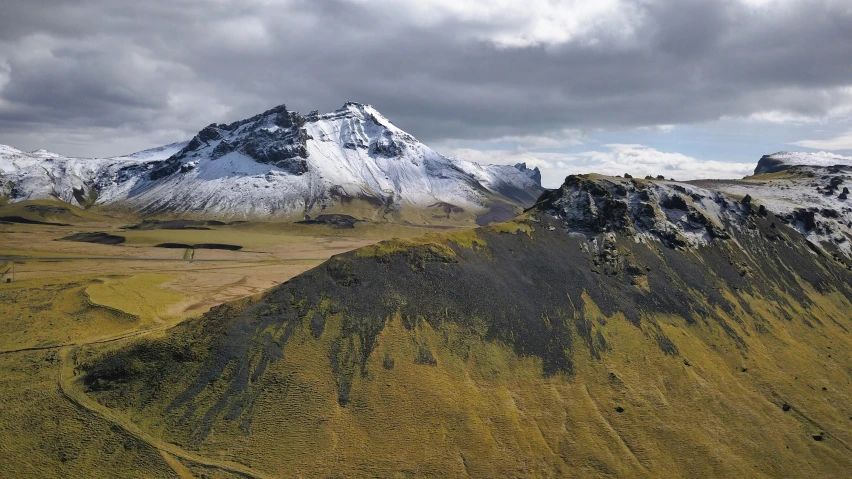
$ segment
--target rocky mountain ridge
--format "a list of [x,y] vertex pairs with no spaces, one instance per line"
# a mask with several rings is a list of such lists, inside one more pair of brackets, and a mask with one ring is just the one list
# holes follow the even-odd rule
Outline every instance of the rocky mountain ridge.
[[849,190],[852,185],[852,158],[826,153],[781,152],[763,157],[757,166],[755,175],[741,180],[704,180],[690,181],[691,185],[725,194],[730,197],[748,201],[758,211],[764,213],[768,211],[776,215],[779,220],[799,231],[807,240],[832,255],[852,256],[852,204],[849,199]]

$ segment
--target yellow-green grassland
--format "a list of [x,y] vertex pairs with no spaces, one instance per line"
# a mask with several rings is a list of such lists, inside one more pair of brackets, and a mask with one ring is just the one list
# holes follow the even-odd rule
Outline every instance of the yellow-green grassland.
[[[431,229],[391,224],[359,223],[356,228],[343,230],[324,225],[301,225],[283,222],[245,222],[215,226],[205,229],[132,229],[142,220],[131,215],[84,210],[55,201],[31,201],[0,206],[0,216],[22,218],[34,223],[0,222],[0,274],[8,270],[0,285],[0,477],[246,477],[237,470],[229,470],[173,454],[81,404],[80,390],[62,386],[63,358],[72,357],[81,346],[120,346],[136,338],[163,336],[172,327],[219,304],[258,294],[315,266],[331,256],[388,238],[420,236]],[[119,245],[63,240],[72,235],[102,233],[125,238]],[[216,249],[183,249],[156,247],[163,243],[240,245],[240,251]]]

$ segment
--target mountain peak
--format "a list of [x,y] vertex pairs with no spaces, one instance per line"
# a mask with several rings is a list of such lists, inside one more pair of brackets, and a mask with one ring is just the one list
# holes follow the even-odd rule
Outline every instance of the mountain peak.
[[521,162],[514,165],[514,167],[534,180],[540,185],[541,183],[541,173],[538,167],[535,167],[531,169],[528,168],[526,162]]
[[372,108],[372,106],[368,104],[354,101],[347,101],[343,106],[341,109],[353,108],[358,109]]

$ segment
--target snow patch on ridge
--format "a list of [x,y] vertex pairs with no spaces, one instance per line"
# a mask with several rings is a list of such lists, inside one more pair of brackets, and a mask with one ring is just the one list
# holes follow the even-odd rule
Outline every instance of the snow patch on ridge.
[[754,174],[773,173],[786,170],[795,167],[827,167],[841,165],[852,165],[852,157],[848,157],[828,152],[814,152],[810,153],[800,152],[778,152],[770,155],[764,155],[759,161],[755,169]]
[[560,189],[544,194],[538,205],[540,209],[561,220],[567,231],[592,235],[617,232],[634,236],[637,241],[661,241],[670,247],[690,247],[706,245],[715,238],[730,238],[727,231],[742,224],[742,218],[748,215],[748,206],[731,201],[719,193],[683,183],[660,181],[647,181],[585,175],[570,175]]

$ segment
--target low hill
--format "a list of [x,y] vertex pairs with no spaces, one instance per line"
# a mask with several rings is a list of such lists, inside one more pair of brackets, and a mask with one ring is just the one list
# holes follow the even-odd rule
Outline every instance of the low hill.
[[849,258],[807,238],[792,223],[749,201],[689,184],[571,175],[559,189],[543,195],[532,209],[508,223],[414,240],[387,241],[338,256],[256,298],[218,307],[203,317],[183,323],[165,336],[107,350],[89,348],[78,355],[79,386],[99,402],[166,442],[214,460],[238,461],[260,477],[326,476],[621,477],[844,477],[852,466],[852,346],[852,267]]
[[19,202],[0,205],[0,221],[10,223],[64,225],[77,224],[101,220],[100,216],[96,214],[57,200],[29,200]]

